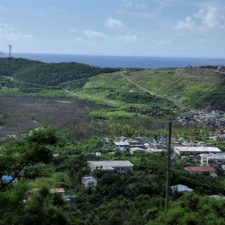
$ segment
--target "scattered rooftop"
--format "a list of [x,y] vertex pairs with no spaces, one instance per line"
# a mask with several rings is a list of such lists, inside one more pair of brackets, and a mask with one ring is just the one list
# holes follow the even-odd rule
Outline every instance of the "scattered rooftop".
[[113,161],[88,161],[86,162],[90,165],[92,165],[96,167],[107,167],[105,168],[112,167],[130,167],[134,165],[129,161],[127,160],[115,160]]
[[190,166],[186,168],[188,172],[194,172],[205,173],[203,172],[210,173],[214,173],[215,171],[215,169],[213,167],[209,166]]
[[48,190],[50,191],[48,192],[53,193],[65,193],[65,192],[64,188],[53,188]]
[[180,184],[176,185],[170,187],[173,193],[174,192],[182,193],[185,192],[193,192],[193,189],[190,188],[184,185]]

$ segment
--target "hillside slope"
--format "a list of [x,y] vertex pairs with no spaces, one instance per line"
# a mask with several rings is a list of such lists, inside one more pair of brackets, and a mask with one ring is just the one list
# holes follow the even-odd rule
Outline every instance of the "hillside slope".
[[114,72],[116,69],[107,68],[93,67],[85,64],[70,62],[72,63],[44,63],[36,61],[23,59],[14,59],[2,58],[0,61],[0,75],[13,77],[19,81],[47,86],[56,86],[61,83],[69,81],[76,80],[77,86],[82,86],[86,81],[90,77],[101,73]]
[[127,75],[132,81],[151,91],[158,94],[178,101],[183,104],[187,107],[198,109],[212,109],[225,110],[225,74],[212,70],[208,69],[196,68],[182,68],[178,69],[168,69],[148,70],[144,70],[136,72],[132,72]]

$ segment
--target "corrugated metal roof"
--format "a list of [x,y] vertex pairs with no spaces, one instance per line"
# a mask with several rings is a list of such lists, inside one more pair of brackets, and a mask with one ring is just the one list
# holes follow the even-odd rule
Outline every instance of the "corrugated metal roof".
[[217,147],[201,146],[197,147],[183,146],[177,146],[173,148],[175,149],[173,150],[180,152],[184,152],[182,151],[187,152],[213,152],[218,153],[222,151]]
[[130,161],[126,160],[117,160],[113,161],[88,161],[86,162],[90,165],[92,165],[96,167],[133,167],[133,165]]
[[170,187],[173,192],[182,192],[180,193],[185,192],[193,192],[193,189],[190,188],[184,185],[180,184],[176,185]]
[[211,173],[215,172],[215,169],[213,167],[209,166],[191,166],[187,167],[187,170],[190,172],[207,172]]

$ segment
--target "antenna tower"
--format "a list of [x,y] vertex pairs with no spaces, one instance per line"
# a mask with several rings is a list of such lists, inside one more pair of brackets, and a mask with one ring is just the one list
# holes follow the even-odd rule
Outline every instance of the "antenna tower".
[[9,48],[9,59],[12,58],[12,45],[10,43]]

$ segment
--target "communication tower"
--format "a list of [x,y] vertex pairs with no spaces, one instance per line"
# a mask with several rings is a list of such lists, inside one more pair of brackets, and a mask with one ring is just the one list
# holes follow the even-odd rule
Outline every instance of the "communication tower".
[[13,58],[12,57],[12,45],[10,43],[9,48],[9,59]]

